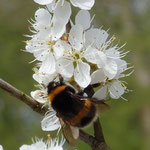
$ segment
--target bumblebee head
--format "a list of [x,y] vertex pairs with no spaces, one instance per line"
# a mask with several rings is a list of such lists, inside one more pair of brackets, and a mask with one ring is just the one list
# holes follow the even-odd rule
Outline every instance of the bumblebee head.
[[53,81],[49,83],[47,87],[48,91],[47,89],[48,94],[53,90],[61,84],[58,82]]

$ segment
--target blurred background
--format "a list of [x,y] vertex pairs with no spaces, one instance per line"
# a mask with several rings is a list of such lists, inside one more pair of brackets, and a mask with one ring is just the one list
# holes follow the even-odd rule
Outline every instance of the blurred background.
[[[125,47],[130,52],[125,59],[130,63],[132,63],[136,68],[134,73],[128,78],[124,80],[128,82],[128,88],[134,91],[124,95],[124,97],[130,101],[127,102],[121,99],[117,100],[113,100],[109,103],[111,106],[111,110],[102,114],[101,117],[101,121],[106,141],[111,150],[150,150],[150,18],[150,0],[96,0],[96,4],[91,11],[92,15],[96,14],[94,23],[97,27],[102,26],[105,30],[110,29],[109,31],[110,35],[116,35],[118,41],[120,45],[127,43]],[[25,46],[24,40],[28,40],[22,35],[31,34],[28,29],[30,25],[27,20],[34,17],[34,12],[39,6],[32,1],[34,0],[0,0],[0,78],[2,78],[24,92],[30,95],[30,92],[36,89],[34,86],[35,82],[32,77],[33,72],[31,68],[35,65],[28,63],[34,59],[31,54],[21,51]],[[23,144],[31,144],[31,138],[36,136],[40,138],[47,139],[47,133],[42,131],[40,126],[41,116],[34,112],[27,106],[1,89],[0,90],[0,143],[4,148],[6,150],[17,150]],[[81,150],[90,150],[90,147],[80,141],[76,149]],[[85,130],[92,134],[93,130],[92,127]],[[75,13],[80,9],[74,8]]]

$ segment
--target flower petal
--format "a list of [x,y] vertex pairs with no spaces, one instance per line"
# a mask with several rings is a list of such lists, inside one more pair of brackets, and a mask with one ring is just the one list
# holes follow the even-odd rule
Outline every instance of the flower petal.
[[52,149],[55,150],[62,150],[64,149],[60,146],[56,146]]
[[53,47],[55,58],[58,59],[62,56],[63,56],[64,53],[65,55],[64,51],[71,51],[71,47],[68,43],[64,42],[66,41],[58,40]]
[[65,1],[63,3],[63,0],[59,0],[55,9],[53,13],[54,13],[54,15],[52,21],[51,32],[52,40],[56,40],[60,38],[62,36],[66,29],[66,25],[68,22],[70,18],[71,14],[71,7],[69,3]]
[[74,78],[75,80],[78,84],[79,85],[84,88],[88,86],[89,85],[91,81],[90,72],[90,66],[88,64],[81,61],[77,63],[77,66],[74,71]]
[[35,0],[33,1],[41,5],[46,5],[53,2],[53,0]]
[[58,73],[56,72],[52,73],[54,74],[49,74],[36,72],[36,73],[33,74],[33,76],[34,80],[41,84],[43,84],[47,86],[49,82],[53,81],[53,80],[58,78]]
[[53,0],[52,2],[46,5],[46,6],[49,12],[50,11],[52,14],[54,10],[55,10],[56,6],[56,0]]
[[59,39],[64,33],[66,29],[66,22],[65,24],[62,20],[62,22],[56,18],[54,17],[53,16],[52,23],[53,21],[53,26],[51,28],[51,32],[52,40],[55,41]]
[[71,0],[72,5],[76,6],[74,7],[80,7],[78,8],[87,10],[91,9],[92,5],[93,6],[95,2],[95,0],[85,0],[87,1],[83,0]]
[[55,59],[52,53],[49,53],[49,54],[44,61],[43,61],[41,66],[39,70],[39,73],[44,73],[51,74],[55,72],[56,71],[55,60]]
[[104,100],[106,98],[107,94],[107,86],[105,86],[96,91],[94,95],[93,96],[93,97],[98,99],[99,100]]
[[123,73],[127,68],[127,62],[125,60],[119,59],[117,59],[115,60],[118,66],[118,71],[115,77],[117,79],[121,77],[121,73]]
[[20,150],[38,150],[36,149],[41,150],[46,150],[47,148],[46,144],[42,141],[36,141],[38,142],[31,144],[33,145],[22,145],[20,148]]
[[43,96],[47,96],[47,91],[39,90],[35,90],[37,91],[31,91],[31,96],[38,102],[42,104],[46,103],[47,101],[47,99],[44,99]]
[[78,50],[79,52],[80,50],[83,46],[83,27],[80,25],[75,25],[73,26],[72,27],[69,34],[69,41],[74,49]]
[[50,110],[52,111],[48,112],[41,122],[41,126],[43,131],[53,131],[59,129],[61,126],[59,120],[60,119],[56,116],[56,112],[54,110]]
[[100,47],[101,49],[102,45],[104,45],[109,35],[108,34],[105,30],[97,29],[98,28],[93,28],[91,29],[86,32],[85,33],[86,45],[91,45],[91,44],[95,46],[97,48],[101,50]]
[[[85,50],[83,57],[85,57],[85,59],[89,62],[93,63],[94,64],[99,64],[101,59],[103,59],[103,57],[104,53],[101,52],[94,48],[90,46]],[[106,60],[106,57],[105,58]]]
[[[27,145],[22,145],[19,150],[35,150],[31,147],[33,146]],[[1,150],[1,149],[0,148],[0,150]]]
[[63,76],[67,78],[68,78],[72,77],[74,69],[73,62],[73,61],[66,58],[61,58],[57,60],[57,71]]
[[56,7],[54,11],[54,19],[55,17],[58,21],[59,20],[60,23],[63,22],[67,24],[70,18],[71,14],[71,7],[69,2],[61,0],[59,0]]
[[85,30],[89,28],[91,23],[91,19],[90,14],[88,11],[84,10],[80,10],[76,16],[75,19],[75,23],[78,24],[82,25],[83,29]]
[[107,58],[104,52],[99,51],[97,54],[96,58],[97,57],[96,61],[97,59],[97,64],[99,68],[104,68],[105,66],[106,64],[107,66]]
[[115,61],[108,59],[106,64],[105,65],[103,69],[104,69],[104,72],[106,76],[110,79],[112,79],[116,76],[118,67],[117,68],[117,63]]
[[99,70],[94,71],[91,76],[91,84],[94,84],[100,82],[104,82],[106,79],[106,77],[103,71],[103,69],[99,69]]
[[122,86],[120,81],[118,80],[114,81],[109,87],[110,97],[116,99],[120,98],[122,94],[123,95],[125,91],[125,90],[123,86]]
[[39,49],[35,50],[33,54],[36,59],[37,60],[42,61],[46,60],[47,56],[48,58],[49,53],[47,49],[46,47],[45,49],[44,45],[42,49],[42,47],[39,47]]
[[1,144],[0,146],[0,150],[3,150],[3,148]]
[[46,25],[50,25],[51,21],[51,14],[46,10],[47,9],[42,8],[38,9],[35,13],[35,19],[38,23]]
[[117,47],[118,46],[113,46],[115,47],[112,47],[106,50],[105,52],[108,58],[117,59],[118,58],[119,60],[120,56],[120,53],[117,49],[116,51]]

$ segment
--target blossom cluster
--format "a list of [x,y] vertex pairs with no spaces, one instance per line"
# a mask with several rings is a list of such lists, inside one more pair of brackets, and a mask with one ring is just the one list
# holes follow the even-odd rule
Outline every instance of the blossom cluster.
[[[128,91],[122,78],[129,76],[132,72],[128,73],[124,73],[128,70],[133,67],[128,67],[128,63],[122,58],[129,52],[123,50],[124,45],[120,46],[115,42],[115,36],[110,36],[108,32],[101,28],[97,28],[92,25],[93,18],[90,14],[88,10],[91,9],[95,2],[94,0],[87,0],[83,1],[79,0],[70,0],[69,2],[65,0],[33,0],[38,4],[42,5],[35,13],[35,19],[30,21],[32,26],[30,29],[33,35],[27,35],[30,39],[26,41],[26,51],[32,53],[35,58],[34,61],[38,61],[34,68],[34,72],[33,76],[34,80],[38,82],[39,86],[39,89],[31,92],[31,95],[35,100],[44,105],[48,105],[49,110],[42,121],[42,129],[46,131],[51,131],[56,130],[61,128],[59,119],[56,115],[56,113],[51,106],[48,101],[47,88],[48,83],[52,81],[58,81],[60,74],[63,78],[65,83],[74,86],[74,88],[79,88],[82,90],[90,85],[97,84],[100,84],[93,96],[99,100],[102,100],[110,98],[115,99],[119,99],[120,97],[124,99],[122,95]],[[70,19],[72,12],[71,8],[71,4],[76,7],[79,7],[81,10],[77,13],[75,17],[75,22]]]
[[[37,136],[34,141],[33,139],[33,144],[29,145],[23,145],[18,149],[21,150],[63,150],[63,147],[62,147],[65,141],[65,140],[63,137],[59,142],[59,138],[56,138],[52,140],[53,139],[48,139],[48,140],[44,142],[42,139],[38,139]],[[0,150],[3,150],[3,148],[0,144]]]

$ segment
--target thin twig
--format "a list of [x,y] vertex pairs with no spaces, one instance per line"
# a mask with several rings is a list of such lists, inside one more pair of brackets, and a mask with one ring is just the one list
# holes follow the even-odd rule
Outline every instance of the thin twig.
[[100,142],[104,142],[105,144],[105,141],[102,129],[101,125],[100,120],[98,117],[97,119],[94,123],[94,135],[96,139]]

